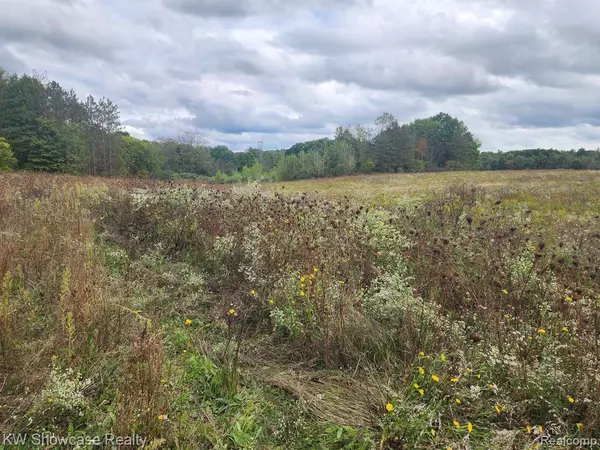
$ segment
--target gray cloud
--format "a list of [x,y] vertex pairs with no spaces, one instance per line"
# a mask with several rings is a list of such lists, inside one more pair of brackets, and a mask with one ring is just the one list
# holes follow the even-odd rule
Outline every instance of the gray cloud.
[[297,141],[333,134],[336,125],[368,124],[386,110],[403,122],[445,111],[464,120],[487,148],[599,146],[600,134],[600,51],[599,3],[594,0],[555,1],[551,0],[445,0],[441,2],[417,2],[406,0],[245,0],[129,0],[4,0],[0,22],[0,66],[11,72],[43,71],[67,88],[74,88],[81,98],[89,94],[108,97],[120,105],[126,129],[145,137],[175,136],[185,131],[201,130],[209,141],[241,149],[262,139],[267,147],[289,146]]

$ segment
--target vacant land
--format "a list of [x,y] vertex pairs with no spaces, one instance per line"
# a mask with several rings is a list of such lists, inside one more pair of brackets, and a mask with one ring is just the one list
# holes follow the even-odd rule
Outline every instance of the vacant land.
[[146,448],[342,449],[535,448],[549,437],[600,439],[600,172],[538,171],[534,172],[467,172],[349,177],[288,183],[226,187],[29,174],[0,174],[0,431],[7,433],[46,433],[76,439],[112,435],[144,437]]

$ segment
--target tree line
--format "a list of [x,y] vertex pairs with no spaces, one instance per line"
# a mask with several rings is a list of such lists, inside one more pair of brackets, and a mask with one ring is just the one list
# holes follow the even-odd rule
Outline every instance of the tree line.
[[401,125],[390,113],[383,113],[371,128],[360,125],[338,127],[333,137],[298,143],[287,149],[267,150],[251,148],[244,152],[234,152],[225,146],[207,146],[198,133],[182,133],[177,139],[165,138],[152,141],[139,139],[122,130],[119,107],[109,99],[89,96],[81,101],[73,90],[66,90],[58,83],[36,73],[31,76],[8,74],[0,68],[0,171],[12,168],[100,176],[128,176],[162,178],[198,178],[218,183],[252,180],[290,180],[367,173],[412,172],[442,170],[496,170],[550,168],[600,169],[600,153],[582,150],[569,152],[538,149],[502,153],[480,152],[481,144],[461,121],[445,113]]

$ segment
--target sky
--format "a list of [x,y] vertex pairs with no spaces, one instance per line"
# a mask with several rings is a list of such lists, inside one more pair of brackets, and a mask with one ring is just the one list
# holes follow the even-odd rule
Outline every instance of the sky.
[[600,4],[597,0],[155,0],[0,0],[0,68],[17,73],[41,72],[85,98],[88,94],[107,97],[119,105],[124,129],[141,138],[175,137],[186,132],[198,132],[209,145],[226,145],[238,151],[263,142],[263,148],[287,148],[294,143],[333,135],[337,125],[372,124],[381,113],[390,112],[403,124],[444,111],[462,120],[482,143],[482,150],[533,148],[596,148],[600,146]]

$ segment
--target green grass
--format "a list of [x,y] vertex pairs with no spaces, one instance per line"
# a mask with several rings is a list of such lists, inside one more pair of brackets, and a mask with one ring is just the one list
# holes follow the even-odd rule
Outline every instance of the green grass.
[[36,174],[0,174],[0,339],[2,353],[0,419],[3,433],[48,431],[59,436],[142,435],[151,448],[361,449],[444,448],[536,448],[546,436],[600,438],[599,382],[597,377],[600,331],[600,173],[558,171],[376,175],[216,189],[187,183],[174,186],[148,181],[88,179]]

